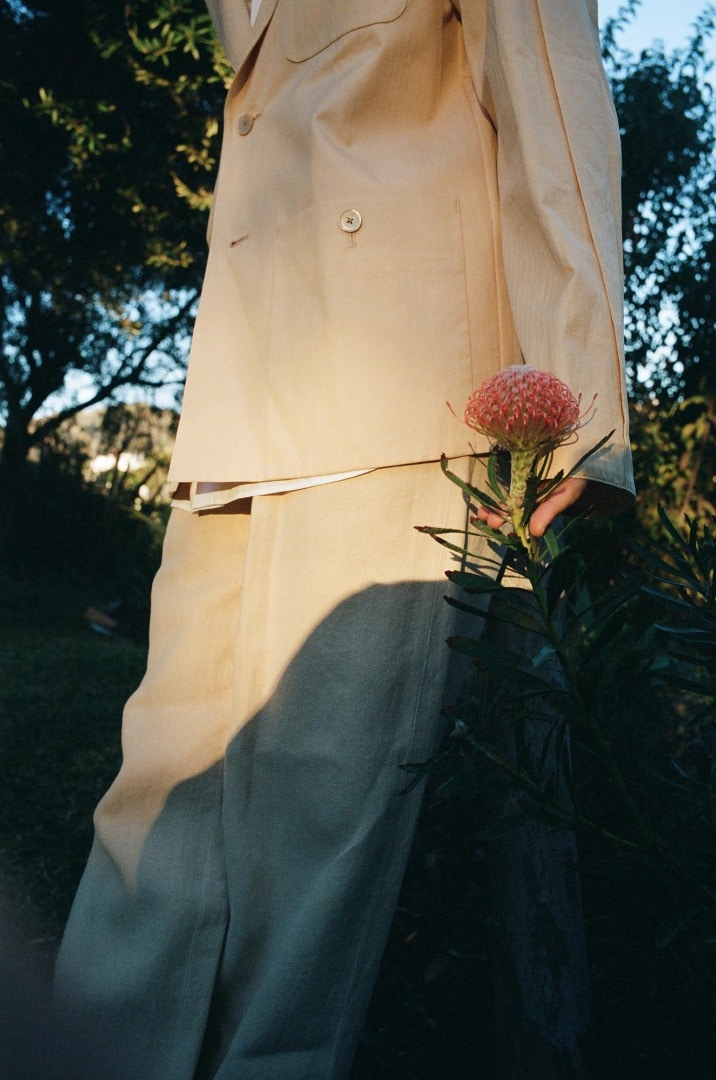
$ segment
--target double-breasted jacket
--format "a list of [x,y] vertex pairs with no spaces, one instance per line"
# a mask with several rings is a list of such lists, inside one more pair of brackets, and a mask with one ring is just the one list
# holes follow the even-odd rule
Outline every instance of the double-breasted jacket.
[[521,359],[555,373],[588,401],[597,393],[595,413],[578,446],[560,451],[562,466],[614,428],[612,443],[588,465],[588,475],[623,489],[631,486],[623,371],[620,236],[620,161],[617,122],[600,58],[594,7],[586,0],[263,0],[254,27],[244,0],[208,0],[215,26],[237,73],[227,97],[220,166],[211,219],[208,263],[193,340],[183,411],[171,473],[176,481],[254,481],[293,478],[437,459],[469,453],[470,434],[447,409],[448,400],[458,412],[481,379]]

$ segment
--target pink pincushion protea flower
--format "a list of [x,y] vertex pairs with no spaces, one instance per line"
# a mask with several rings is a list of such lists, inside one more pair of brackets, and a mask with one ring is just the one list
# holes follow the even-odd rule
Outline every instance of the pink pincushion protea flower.
[[581,395],[575,396],[566,384],[550,373],[538,370],[529,365],[513,365],[483,382],[470,398],[464,411],[464,423],[493,442],[493,448],[510,452],[510,483],[504,501],[505,515],[512,523],[514,531],[528,549],[531,543],[527,521],[529,511],[525,503],[529,478],[543,475],[539,469],[549,465],[553,451],[576,435],[585,414],[580,413]]
[[548,452],[565,442],[579,428],[581,395],[576,398],[567,385],[555,376],[527,365],[513,365],[486,380],[471,396],[464,411],[465,423],[494,442],[501,449],[512,451]]

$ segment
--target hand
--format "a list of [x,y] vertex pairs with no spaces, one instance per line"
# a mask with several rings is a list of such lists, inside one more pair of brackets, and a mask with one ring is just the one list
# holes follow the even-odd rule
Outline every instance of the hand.
[[529,523],[530,534],[534,537],[541,537],[557,516],[571,508],[578,510],[583,509],[592,502],[589,494],[594,494],[593,489],[602,486],[583,478],[569,477],[559,484],[531,515]]
[[[604,496],[605,490],[616,491],[596,482],[584,478],[570,477],[557,486],[531,516],[529,523],[530,535],[540,538],[558,515],[571,509],[577,512],[591,505],[604,507],[605,500]],[[479,507],[477,517],[491,528],[500,529],[505,521],[505,515],[485,507]]]

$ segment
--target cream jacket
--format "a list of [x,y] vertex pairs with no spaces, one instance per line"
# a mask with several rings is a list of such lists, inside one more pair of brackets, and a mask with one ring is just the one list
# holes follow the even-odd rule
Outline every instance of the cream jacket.
[[568,465],[602,435],[615,428],[610,448],[588,464],[585,475],[632,490],[623,372],[620,237],[620,159],[616,119],[601,62],[593,6],[586,0],[320,0],[263,0],[253,28],[245,0],[208,0],[213,19],[236,74],[227,98],[221,161],[210,227],[210,252],[191,353],[183,410],[170,477],[177,481],[266,481],[463,456],[476,439],[449,413],[447,400],[460,412],[471,391],[488,375],[521,359],[557,374],[588,402],[597,393],[597,408],[578,445],[564,449],[559,465]]

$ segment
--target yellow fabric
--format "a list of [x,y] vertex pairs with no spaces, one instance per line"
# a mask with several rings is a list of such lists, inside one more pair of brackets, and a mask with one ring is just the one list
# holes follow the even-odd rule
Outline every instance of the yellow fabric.
[[339,484],[262,498],[220,513],[174,513],[169,522],[161,567],[153,585],[148,673],[124,711],[122,771],[97,809],[95,842],[64,936],[57,967],[56,999],[79,1035],[86,1075],[144,1080],[239,1077],[244,1080],[346,1080],[392,917],[421,799],[421,786],[399,795],[407,779],[399,765],[428,758],[445,723],[440,714],[453,661],[469,662],[444,646],[460,615],[444,599],[451,554],[411,526],[424,522],[461,528],[466,518],[461,491],[433,464],[377,471]]
[[[177,481],[275,481],[458,456],[468,451],[468,435],[443,404],[448,399],[458,411],[479,381],[521,358],[562,378],[588,402],[597,393],[597,410],[580,443],[561,452],[556,466],[569,466],[588,446],[614,427],[612,444],[584,473],[615,486],[632,490],[622,369],[618,130],[588,0],[462,0],[460,15],[447,0],[358,2],[263,0],[253,28],[245,4],[210,0],[210,9],[237,75],[229,93],[206,279],[193,342],[183,413],[170,476]],[[358,210],[362,226],[354,233],[342,231],[341,213]]]
[[[460,530],[465,527],[466,510],[461,489],[445,479],[438,464],[379,470],[334,486],[295,491],[233,504],[236,512],[180,513],[171,516],[160,567],[152,591],[152,615],[147,675],[125,708],[122,731],[123,765],[118,777],[97,808],[94,821],[101,840],[132,888],[146,837],[174,789],[219,762],[236,733],[267,705],[305,645],[337,609],[379,585],[434,583],[437,618],[442,629],[431,640],[431,665],[444,674],[448,653],[443,643],[453,619],[442,595],[450,589],[444,571],[460,561],[414,527],[425,523]],[[395,679],[395,673],[389,663],[384,671],[345,671],[346,685],[368,681]],[[471,462],[467,459],[453,467],[467,478]],[[308,691],[302,706],[309,717],[315,703]],[[407,624],[417,621],[415,609],[405,614]],[[421,652],[412,661],[418,669],[425,660]],[[348,647],[338,636],[335,650]],[[396,794],[402,777],[395,772]],[[426,611],[424,633],[431,628]],[[311,674],[320,682],[321,668]]]

